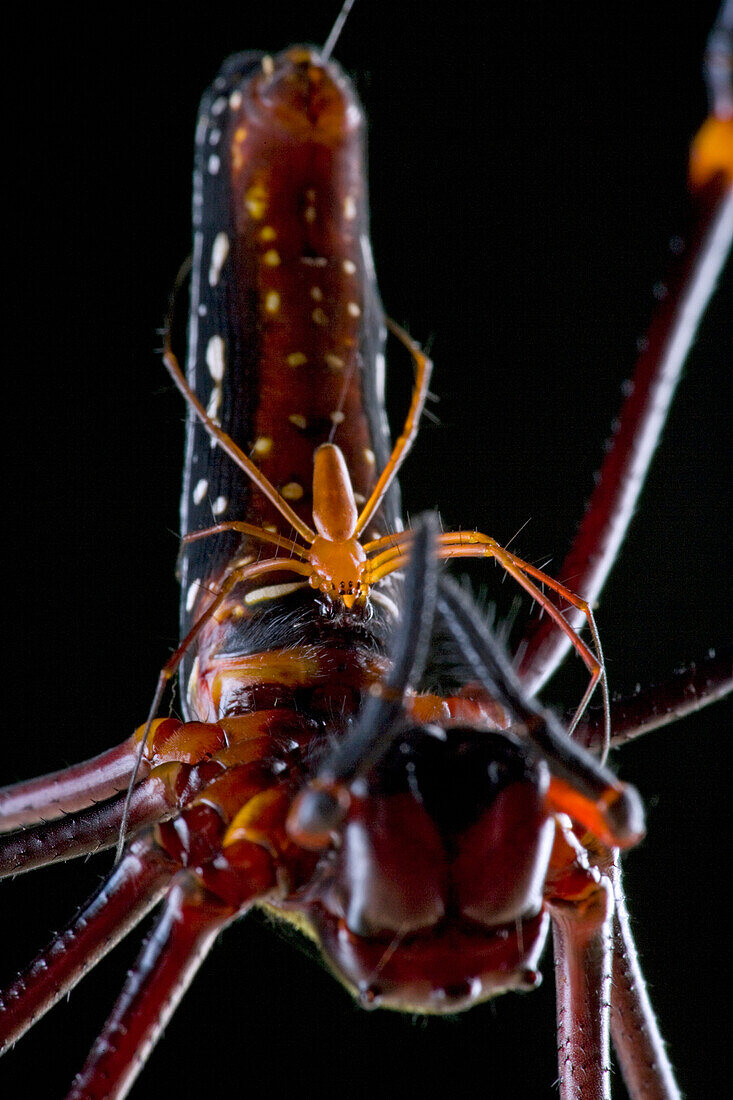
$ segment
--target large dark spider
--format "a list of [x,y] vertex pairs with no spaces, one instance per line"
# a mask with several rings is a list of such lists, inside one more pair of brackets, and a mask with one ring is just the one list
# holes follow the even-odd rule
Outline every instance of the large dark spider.
[[[660,3],[593,31],[533,12],[531,28],[509,15],[456,12],[435,31],[392,9],[344,41],[338,53],[347,68],[368,69],[375,246],[383,296],[416,333],[434,332],[442,432],[427,426],[402,479],[404,500],[417,509],[438,504],[447,524],[468,520],[506,540],[531,516],[516,546],[531,560],[554,552],[557,566],[600,462],[599,450],[652,305],[648,291],[663,269],[664,242],[680,225],[684,147],[704,112],[699,62],[715,4],[677,15]],[[138,723],[148,703],[150,673],[173,640],[176,595],[169,572],[175,544],[152,533],[175,528],[179,407],[175,397],[158,397],[149,336],[163,310],[163,289],[187,246],[185,211],[191,111],[220,58],[244,38],[277,43],[285,25],[281,11],[244,31],[231,14],[208,25],[170,27],[148,28],[141,41],[109,38],[101,24],[63,41],[63,80],[48,84],[60,58],[57,32],[33,25],[37,77],[24,90],[23,139],[40,193],[23,228],[31,281],[43,263],[53,275],[23,301],[16,361],[37,364],[24,384],[26,404],[12,414],[25,457],[7,510],[18,530],[11,597],[18,591],[8,669],[8,778],[28,776],[91,755]],[[553,1073],[552,990],[475,1010],[455,1025],[358,1014],[326,975],[254,928],[236,940],[242,963],[231,966],[234,931],[201,974],[145,1074],[151,1091],[159,1074],[171,1091],[191,1084],[190,1047],[200,1043],[214,1066],[232,1058],[232,1014],[250,1051],[274,1050],[282,1088],[304,1068],[326,1091],[350,1072],[364,1096],[384,1080],[375,1051],[398,1046],[416,1092],[448,1079],[460,1088],[491,1072],[496,1095],[541,1095]],[[728,621],[721,541],[730,507],[726,439],[729,349],[723,292],[702,329],[638,515],[598,612],[612,688],[623,693],[659,679],[724,638]],[[627,880],[642,955],[666,1035],[686,1089],[716,1091],[718,959],[719,855],[717,844],[723,768],[711,761],[727,716],[714,709],[624,750],[620,769],[641,789],[649,808],[649,837],[627,861]],[[48,1065],[50,1091],[57,1092],[79,1066],[125,968],[124,947],[75,993],[62,1025],[62,1007],[29,1035],[2,1068],[21,1082]],[[56,868],[13,884],[12,965],[23,962],[96,884],[103,870],[91,864]],[[556,680],[544,695],[555,703],[577,697],[577,685]],[[319,37],[296,18],[285,27],[290,39]],[[505,171],[483,169],[485,156],[504,158],[521,148]],[[459,163],[468,163],[466,190],[455,186]],[[51,385],[40,364],[59,364]],[[474,463],[473,439],[486,457]]]

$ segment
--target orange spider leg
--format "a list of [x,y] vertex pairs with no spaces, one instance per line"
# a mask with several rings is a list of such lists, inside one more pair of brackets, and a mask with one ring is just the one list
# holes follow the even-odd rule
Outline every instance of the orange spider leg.
[[369,554],[376,550],[387,549],[398,545],[408,532],[394,532],[363,544],[365,552]]
[[[572,733],[585,710],[598,682],[602,682],[607,742],[610,735],[610,707],[600,640],[594,617],[589,604],[549,576],[504,549],[493,539],[479,533],[463,531],[438,535],[437,555],[443,559],[462,557],[493,557],[547,612],[560,629],[564,631],[589,670],[591,678],[567,732]],[[411,532],[406,532],[397,542],[370,560],[368,572],[369,583],[374,583],[404,565],[409,554]],[[578,635],[547,595],[531,580],[530,576],[545,583],[586,616],[596,649],[595,655]]]
[[310,578],[312,571],[309,565],[304,562],[290,560],[282,558],[269,558],[246,566],[233,565],[224,574],[218,590],[212,591],[212,600],[163,667],[159,675],[159,683],[166,684],[175,673],[189,646],[205,624],[215,613],[227,595],[236,584],[258,577],[262,574],[281,571],[293,572]]
[[402,431],[370,497],[359,516],[354,531],[354,537],[358,538],[374,514],[407,455],[417,433],[419,419],[423,409],[427,395],[429,382],[432,371],[432,362],[421,350],[405,330],[387,317],[386,324],[393,334],[412,355],[415,365],[415,380],[411,402]]
[[218,534],[230,531],[235,531],[249,536],[264,542],[270,543],[287,550],[301,559],[307,559],[307,549],[287,538],[267,531],[260,527],[243,522],[235,521],[229,521],[183,535],[181,542],[189,543]]
[[272,484],[252,461],[224,431],[209,417],[185,378],[175,355],[170,346],[170,338],[166,334],[163,361],[173,381],[208,433],[246,474],[253,483],[271,502],[280,512],[284,519],[309,543],[315,538],[315,533],[295,512]]
[[387,576],[406,565],[409,562],[413,532],[408,530],[401,537],[399,543],[392,546],[368,561],[366,572],[366,580],[369,585],[374,585]]
[[[438,537],[438,555],[448,559],[452,557],[490,556],[495,558],[510,575],[536,599],[569,638],[591,674],[591,679],[568,730],[570,735],[583,714],[596,687],[600,681],[602,685],[606,734],[603,758],[607,754],[610,737],[610,704],[600,638],[591,607],[587,602],[550,576],[507,551],[493,539],[480,533],[463,531],[443,534]],[[583,614],[588,622],[596,652],[592,652],[550,599],[529,577],[533,577],[551,588]]]

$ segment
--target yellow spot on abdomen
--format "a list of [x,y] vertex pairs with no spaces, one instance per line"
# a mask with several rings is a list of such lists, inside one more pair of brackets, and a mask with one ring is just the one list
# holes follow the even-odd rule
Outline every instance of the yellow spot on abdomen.
[[273,443],[272,438],[265,436],[260,436],[255,442],[252,449],[254,455],[260,457],[264,457],[268,455],[272,449]]
[[262,219],[267,209],[269,195],[266,188],[261,183],[256,183],[251,186],[246,193],[245,198],[245,207],[253,219],[258,220]]
[[273,290],[267,292],[265,299],[265,308],[267,312],[273,314],[279,311],[281,301],[279,293]]
[[303,487],[298,482],[290,482],[283,486],[280,494],[287,500],[295,501],[299,500],[303,497],[304,493]]
[[733,119],[725,119],[710,117],[702,125],[693,142],[690,155],[690,178],[693,185],[699,187],[705,185],[717,172],[722,172],[728,180],[733,179]]
[[307,362],[307,358],[303,352],[294,352],[287,355],[286,360],[287,365],[291,367],[295,367],[303,365]]
[[279,254],[275,249],[271,249],[264,253],[262,258],[264,263],[268,266],[275,267],[279,266],[281,261]]
[[307,427],[307,420],[302,414],[294,413],[289,415],[288,420],[296,427],[303,430]]

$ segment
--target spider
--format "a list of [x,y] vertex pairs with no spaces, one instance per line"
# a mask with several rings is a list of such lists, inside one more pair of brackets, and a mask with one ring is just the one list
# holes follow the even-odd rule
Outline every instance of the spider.
[[[404,500],[418,509],[439,503],[447,525],[468,519],[506,541],[531,516],[517,544],[526,558],[563,552],[600,458],[598,444],[617,409],[618,390],[649,312],[648,288],[661,271],[661,243],[680,221],[669,209],[681,191],[683,149],[703,112],[698,60],[714,8],[677,16],[661,6],[605,26],[602,34],[542,21],[532,32],[509,16],[458,15],[438,41],[411,16],[385,36],[382,18],[367,49],[368,31],[338,53],[348,69],[357,45],[372,71],[372,207],[382,293],[417,334],[434,330],[443,431],[428,426],[402,479]],[[138,46],[136,71],[122,88],[107,75],[128,69],[127,45],[100,39],[73,64],[75,42],[69,42],[63,87],[54,90],[53,117],[76,117],[82,97],[91,116],[78,155],[110,119],[122,149],[142,147],[114,183],[111,203],[102,150],[93,156],[99,179],[76,204],[69,234],[76,245],[95,227],[79,270],[54,280],[54,299],[42,298],[61,348],[77,337],[79,348],[65,351],[62,385],[33,394],[34,435],[55,458],[83,415],[84,431],[73,439],[74,461],[101,481],[80,492],[78,478],[44,459],[41,474],[55,500],[45,503],[29,469],[14,514],[43,517],[44,534],[32,547],[51,548],[63,584],[29,571],[14,632],[19,684],[33,666],[33,687],[12,693],[24,713],[53,713],[53,733],[13,739],[12,774],[29,775],[90,755],[134,725],[146,708],[149,673],[173,638],[176,595],[170,574],[171,542],[151,545],[149,532],[175,527],[179,408],[175,398],[151,396],[149,339],[174,259],[185,252],[189,125],[181,125],[182,152],[173,164],[167,122],[179,113],[185,75],[191,105],[232,42],[231,22],[198,28],[174,63],[166,61],[164,28]],[[248,939],[239,929],[211,957],[145,1077],[190,1083],[191,1065],[173,1052],[177,1037],[184,1052],[205,1021],[208,1058],[222,1066],[231,1052],[232,1005],[271,1003],[272,1012],[252,1013],[251,1050],[275,1037],[282,1081],[306,1063],[315,1081],[338,1082],[355,1063],[364,1095],[376,1086],[376,1044],[399,1044],[416,1086],[430,1086],[451,1050],[451,1081],[471,1082],[488,1061],[500,1085],[500,1054],[514,1050],[507,1073],[526,1095],[542,1095],[554,1073],[551,990],[476,1010],[454,1026],[359,1014],[327,979],[290,950],[273,962],[272,936],[263,947],[257,930],[234,976],[229,953]],[[602,602],[602,627],[612,687],[622,691],[664,676],[681,658],[695,657],[724,636],[717,546],[724,489],[720,389],[724,382],[722,293],[694,353],[645,501]],[[632,909],[663,903],[645,917],[655,939],[643,949],[659,1012],[687,1089],[710,1078],[717,1060],[701,1045],[714,1024],[696,992],[711,959],[689,883],[711,883],[703,868],[716,801],[706,747],[725,719],[713,710],[692,720],[701,748],[691,753],[686,725],[625,750],[620,768],[652,801],[649,839],[627,861]],[[46,871],[47,889],[31,878],[13,885],[23,927],[13,926],[13,955],[21,963],[96,885],[99,869],[70,866]],[[53,1043],[55,1092],[79,1066],[126,962],[119,952],[100,973],[101,999],[95,1006],[89,978],[71,999],[76,1040],[68,1023],[63,1052],[54,1041],[57,1010],[11,1056],[33,1067]],[[526,150],[507,179],[474,175],[484,154],[475,134],[497,112],[491,146],[509,151],[520,132],[543,141],[541,154]],[[133,197],[156,213],[130,246],[108,218]],[[44,645],[58,622],[61,655],[44,662],[42,701],[38,696],[38,625],[43,614]],[[689,982],[668,1009],[669,964],[683,945]],[[108,225],[117,272],[99,289],[100,225]],[[455,186],[460,157],[467,157],[475,182],[472,206]],[[134,386],[129,373],[144,362],[146,374],[127,413],[117,405]],[[67,287],[83,286],[83,325],[73,297],[55,300]],[[176,241],[162,241],[161,209],[180,232]],[[131,450],[129,472],[98,458]],[[576,696],[557,681],[544,694],[556,703]],[[256,41],[275,42],[282,31],[264,20]],[[486,371],[486,400],[476,400],[476,363]],[[444,177],[436,174],[436,150],[451,149]],[[152,142],[139,120],[165,118]],[[400,137],[380,152],[377,137],[387,129]],[[288,27],[289,38],[312,38],[313,27]],[[661,50],[658,35],[667,20],[666,36],[680,48]],[[45,199],[58,218],[59,183]],[[650,862],[663,871],[663,886],[652,886]],[[485,462],[473,463],[472,440],[486,453]],[[113,288],[140,286],[131,302]],[[150,488],[152,467],[170,480]],[[423,109],[429,92],[440,101],[433,112]],[[685,855],[693,866],[689,877],[678,875]],[[604,121],[600,138],[588,133],[599,116]],[[180,217],[169,216],[172,196],[180,200]],[[591,161],[598,175],[575,178]],[[613,160],[608,133],[620,135]],[[525,92],[515,77],[521,57]],[[131,317],[120,330],[119,309]],[[688,1003],[695,1023],[683,1023]]]

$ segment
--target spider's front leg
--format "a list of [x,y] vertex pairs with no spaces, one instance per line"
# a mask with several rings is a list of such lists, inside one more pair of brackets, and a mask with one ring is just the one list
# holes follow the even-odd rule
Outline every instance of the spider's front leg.
[[557,1009],[558,1066],[561,1100],[610,1100],[610,1023],[609,1016],[612,961],[610,920],[614,905],[612,887],[609,878],[590,866],[586,852],[567,823],[558,822],[550,876],[547,886],[549,895],[547,903],[552,917]]
[[[709,39],[706,68],[711,113],[692,146],[690,180],[694,204],[694,222],[685,245],[673,259],[663,295],[644,341],[633,379],[582,523],[558,577],[571,584],[591,602],[597,598],[619,551],[638,500],[686,358],[729,254],[733,232],[733,96],[731,74],[733,5],[727,3]],[[598,866],[613,884],[615,903],[613,919],[613,980],[610,986],[612,1040],[631,1096],[636,1100],[677,1100],[680,1095],[637,960],[618,868],[608,852],[599,856]],[[620,743],[706,704],[731,688],[730,654],[701,662],[700,670],[678,674],[667,684],[612,707],[612,743]],[[537,619],[528,633],[520,670],[525,684],[530,691],[537,691],[554,672],[567,648],[567,639]],[[599,745],[599,729],[591,723],[574,734],[582,743]],[[557,935],[558,964],[564,966],[565,946]]]
[[168,887],[162,912],[142,948],[111,1013],[69,1095],[70,1100],[121,1100],[128,1092],[166,1024],[220,931],[254,902],[279,890],[298,862],[298,852],[289,863],[292,848],[284,834],[284,821],[291,800],[285,789],[273,786],[271,774],[245,752],[248,763],[230,766],[213,779],[201,799],[193,799],[177,819],[156,827],[155,840],[172,865],[180,868]]
[[[640,352],[625,401],[613,428],[613,435],[575,538],[559,572],[557,580],[579,592],[593,606],[617,558],[640,497],[684,367],[729,256],[733,237],[733,90],[731,78],[733,51],[733,5],[723,2],[718,20],[708,39],[705,67],[710,113],[692,144],[689,165],[689,181],[692,203],[692,221],[683,245],[673,251],[657,306],[644,339],[639,342]],[[528,691],[537,692],[555,672],[568,648],[568,638],[552,630],[552,624],[537,616],[527,632],[520,669]],[[577,613],[570,617],[575,626]]]
[[183,871],[169,888],[163,911],[129,974],[113,1011],[92,1049],[85,1065],[74,1082],[66,1100],[97,1100],[125,1097],[156,1041],[209,951],[217,934],[236,913],[236,909],[203,890],[191,872]]
[[0,1053],[15,1042],[49,1009],[72,990],[79,980],[109,952],[145,915],[156,904],[179,865],[157,843],[150,829],[132,840],[123,857],[98,890],[65,929],[55,935],[48,946],[0,995]]

